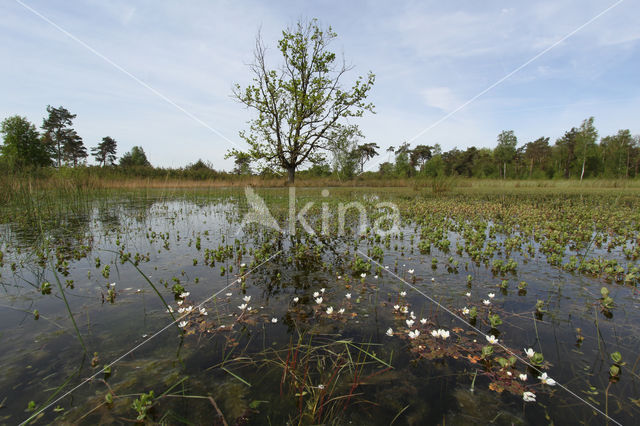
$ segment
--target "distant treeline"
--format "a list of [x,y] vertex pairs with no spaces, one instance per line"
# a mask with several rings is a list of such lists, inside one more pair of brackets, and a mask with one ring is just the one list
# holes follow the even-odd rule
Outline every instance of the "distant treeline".
[[[512,130],[499,133],[495,149],[473,147],[443,151],[438,144],[411,146],[407,143],[386,149],[388,160],[380,164],[377,171],[367,171],[365,164],[380,154],[378,144],[328,143],[325,159],[298,173],[300,177],[333,177],[341,180],[375,178],[397,178],[457,176],[475,178],[534,179],[637,178],[640,164],[640,137],[632,135],[629,130],[620,130],[615,134],[600,138],[594,124],[594,117],[584,120],[580,126],[572,128],[552,144],[549,137],[541,137],[518,146],[518,139]],[[107,135],[90,150],[97,166],[86,166],[89,153],[82,138],[72,127],[75,116],[62,106],[55,108],[48,105],[47,114],[39,130],[25,118],[17,115],[4,119],[0,125],[4,143],[0,147],[0,168],[8,173],[27,172],[35,177],[47,177],[53,173],[64,174],[64,168],[83,168],[87,176],[123,178],[129,177],[204,180],[232,179],[239,175],[255,175],[248,158],[236,155],[234,171],[216,171],[208,161],[199,160],[182,168],[155,168],[150,164],[142,147],[136,146],[117,159],[117,140]],[[266,167],[259,175],[266,178],[277,178],[284,175]]]

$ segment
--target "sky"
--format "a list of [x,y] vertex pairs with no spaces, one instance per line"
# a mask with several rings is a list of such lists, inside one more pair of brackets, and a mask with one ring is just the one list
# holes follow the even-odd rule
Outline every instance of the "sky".
[[501,130],[514,130],[519,146],[545,135],[554,140],[592,115],[601,137],[626,129],[640,135],[640,3],[632,0],[574,1],[376,1],[135,1],[4,0],[0,1],[0,119],[18,114],[41,126],[47,105],[64,106],[77,116],[73,125],[89,148],[108,135],[117,140],[119,156],[136,145],[142,146],[153,166],[182,167],[199,159],[211,162],[217,169],[232,169],[233,163],[223,157],[230,148],[247,149],[239,134],[254,114],[231,97],[233,85],[250,85],[252,77],[246,64],[252,62],[255,39],[258,29],[270,50],[269,63],[274,68],[280,64],[276,49],[283,30],[300,19],[317,18],[323,26],[330,26],[338,35],[330,47],[354,67],[342,80],[345,88],[370,71],[377,77],[368,99],[375,105],[375,113],[350,122],[360,125],[365,141],[378,143],[381,153],[367,168],[377,170],[377,164],[388,159],[386,148],[408,141],[412,144],[440,145],[444,149],[494,146]]

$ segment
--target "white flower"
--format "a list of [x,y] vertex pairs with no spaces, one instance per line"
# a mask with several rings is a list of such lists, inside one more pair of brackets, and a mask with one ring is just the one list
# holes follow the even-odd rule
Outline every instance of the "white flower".
[[386,335],[390,337],[391,337],[393,336],[393,332],[392,328],[388,328],[387,332],[386,330]]
[[273,323],[277,323],[278,319],[274,317],[274,318],[271,319],[272,324]]
[[385,265],[385,269],[389,269],[389,268],[388,264],[386,267]]
[[324,294],[326,289],[325,288],[321,288],[320,292]]
[[245,263],[241,263],[240,266],[242,268],[243,268],[247,265]]
[[298,298],[297,296],[293,298],[293,302],[296,303],[299,301],[299,296]]
[[183,312],[184,314],[185,308],[182,307],[178,309],[178,313],[182,314]]
[[462,310],[462,312],[464,315],[468,315],[470,311],[469,310],[467,307],[464,307]]
[[345,296],[346,299],[351,299],[351,293],[346,293]]
[[413,339],[419,336],[420,335],[420,331],[419,330],[415,330],[413,331],[409,331],[409,333],[408,334],[411,339]]
[[414,324],[414,320],[410,319],[407,319],[406,322],[407,326],[410,327]]
[[557,382],[553,379],[547,376],[547,375],[546,371],[545,373],[541,373],[543,374],[537,378],[540,379],[542,384],[546,384],[550,386],[554,386],[556,383]]
[[231,297],[232,295],[233,294],[229,292],[229,293],[224,294],[228,297]]
[[334,309],[334,308],[330,306],[326,309],[326,313],[329,315],[331,315],[332,314]]
[[338,312],[339,314],[343,314],[345,311],[345,309],[343,308],[339,309]]
[[483,299],[483,304],[487,306],[491,304],[491,303],[490,301],[485,299],[484,301]]
[[438,330],[432,330],[431,334],[432,336],[437,338],[440,335]]
[[116,286],[116,285],[115,281],[114,283],[110,283],[109,286],[109,287],[113,287],[112,288]]
[[487,341],[491,344],[495,344],[498,343],[498,339],[493,335],[487,335],[486,337]]
[[366,278],[366,273],[362,273],[360,274],[361,278]]
[[532,358],[533,357],[535,353],[533,349],[531,348],[529,348],[524,350],[525,353],[528,358]]
[[420,318],[420,322],[422,325],[426,324],[427,320],[426,318],[422,318],[421,320]]
[[320,293],[316,291],[316,292],[313,293],[313,297],[316,298],[318,298],[320,295]]
[[414,273],[414,269],[410,269],[407,271],[409,274],[413,274]]
[[411,319],[414,319],[415,321],[416,317],[413,311],[411,311],[410,314]]
[[533,392],[527,391],[526,390],[523,394],[523,400],[526,402],[535,402],[536,400],[536,396]]
[[471,297],[471,293],[470,292],[466,292],[468,293],[465,293],[466,298],[467,297]]
[[518,376],[520,380],[525,381],[527,380],[527,375],[523,373],[524,374],[519,374],[519,376]]
[[193,306],[189,306],[185,308],[185,312],[187,313],[191,313],[193,309]]
[[440,329],[439,332],[441,338],[444,339],[448,339],[446,338],[450,337],[450,332],[446,330]]
[[396,311],[400,309],[400,306],[398,305],[394,305],[394,310],[396,310]]
[[319,384],[318,387],[318,389],[323,390],[325,386],[323,384]]
[[189,323],[186,321],[182,321],[177,325],[181,328],[183,328]]
[[323,300],[322,296],[315,299],[315,300],[317,304],[321,304]]
[[406,306],[402,308],[401,311],[401,312],[406,314],[407,312],[408,314],[408,306]]
[[512,372],[511,371],[507,371],[506,373],[508,376],[512,376]]
[[199,310],[200,314],[205,316],[209,315],[208,314],[205,308],[201,307]]
[[339,274],[337,277],[338,280],[342,278],[341,277]]
[[374,275],[374,279],[378,279],[379,278],[378,275]]
[[241,310],[245,310],[247,308],[247,304],[245,303],[242,304],[237,307]]
[[491,299],[495,297],[495,294],[493,293],[488,293],[488,297]]
[[407,294],[406,291],[402,291],[399,293],[401,297],[407,296],[405,295]]
[[167,310],[166,311],[166,312],[171,313],[175,312],[174,311],[172,307],[170,305]]
[[179,298],[183,299],[189,296],[190,294],[190,292],[184,292],[179,295]]
[[432,277],[431,280],[433,282],[435,282],[435,277]]
[[252,296],[248,295],[243,297],[243,301],[247,303],[251,300],[251,297]]
[[184,302],[183,300],[179,300],[176,302],[178,306],[182,305]]

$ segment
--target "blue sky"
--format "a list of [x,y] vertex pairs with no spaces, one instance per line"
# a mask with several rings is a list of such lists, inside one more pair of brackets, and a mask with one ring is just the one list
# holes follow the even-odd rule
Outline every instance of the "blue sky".
[[[508,128],[515,131],[520,145],[544,135],[555,139],[591,115],[602,137],[625,127],[639,134],[640,88],[640,4],[632,0],[624,1],[444,121],[430,127],[469,100],[612,5],[617,1],[457,1],[375,2],[353,1],[185,1],[21,1],[106,57],[109,63],[14,0],[4,0],[0,5],[0,118],[20,113],[40,126],[47,105],[64,106],[77,115],[75,126],[87,146],[95,146],[103,136],[110,135],[118,141],[120,155],[135,145],[142,145],[153,165],[179,167],[201,158],[212,162],[216,168],[232,168],[231,161],[223,158],[227,149],[245,146],[237,134],[253,115],[230,97],[233,83],[245,85],[252,79],[246,64],[251,61],[255,36],[259,27],[267,44],[274,50],[282,30],[300,18],[317,18],[339,34],[331,47],[355,67],[344,79],[345,85],[371,70],[377,77],[370,98],[377,112],[358,121],[368,141],[376,142],[383,148],[410,140],[413,144],[440,144],[443,148],[494,147],[497,133]],[[176,104],[172,104],[142,85],[141,81]],[[376,162],[387,159],[385,151]]]

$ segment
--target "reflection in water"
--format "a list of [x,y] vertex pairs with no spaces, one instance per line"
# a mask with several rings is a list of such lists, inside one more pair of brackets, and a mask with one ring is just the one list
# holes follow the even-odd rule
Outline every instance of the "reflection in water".
[[[140,347],[45,412],[39,422],[113,423],[145,418],[161,422],[223,423],[280,424],[286,423],[379,424],[485,423],[524,424],[545,422],[547,414],[557,423],[592,421],[592,411],[559,389],[537,384],[536,373],[520,365],[499,366],[497,352],[490,365],[480,357],[484,339],[356,253],[362,250],[455,312],[477,307],[476,325],[518,351],[528,347],[544,354],[547,370],[554,378],[603,406],[607,388],[609,403],[616,402],[615,418],[627,422],[639,413],[633,399],[634,372],[623,369],[621,380],[608,388],[609,353],[619,349],[627,363],[639,348],[637,298],[631,287],[610,287],[616,304],[609,319],[594,308],[601,284],[598,279],[551,266],[531,253],[560,250],[537,237],[524,237],[500,210],[489,220],[464,221],[463,216],[473,203],[447,205],[436,199],[418,214],[415,200],[398,200],[406,214],[402,228],[392,236],[358,235],[358,211],[347,212],[346,235],[338,235],[337,204],[348,201],[350,193],[332,200],[329,235],[298,233],[292,237],[253,225],[237,230],[247,208],[242,193],[223,192],[205,195],[133,195],[95,200],[72,214],[38,223],[13,221],[3,243],[1,331],[2,344],[0,389],[11,389],[0,415],[4,423],[22,422],[32,400],[38,408],[46,405],[132,348]],[[283,229],[289,212],[286,192],[261,191]],[[187,315],[160,335],[153,334],[173,321],[159,297],[134,265],[147,276],[177,316]],[[525,404],[508,379],[536,392],[538,402]],[[278,252],[273,259],[234,285],[236,278]],[[197,303],[229,285],[227,289],[200,310]],[[449,330],[451,338],[431,337],[430,330]],[[387,196],[362,198],[369,207]],[[519,383],[511,371],[527,375],[527,382]],[[85,354],[74,327],[74,321],[88,350]],[[74,314],[70,317],[58,281]],[[489,323],[489,315],[497,315],[502,323]],[[409,331],[422,330],[418,338],[407,337]],[[563,248],[570,256],[582,248]],[[310,222],[321,228],[312,210]]]

